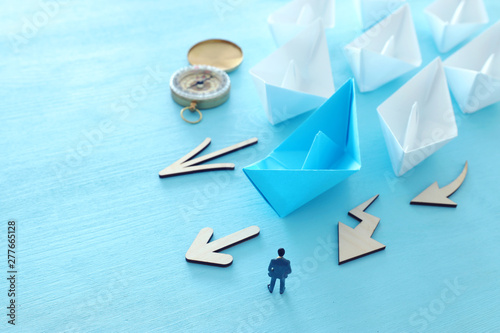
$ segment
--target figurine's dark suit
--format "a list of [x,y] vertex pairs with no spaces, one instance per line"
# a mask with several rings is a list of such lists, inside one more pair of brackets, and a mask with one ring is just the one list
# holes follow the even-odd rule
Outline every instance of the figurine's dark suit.
[[272,259],[269,265],[268,270],[268,274],[271,278],[270,286],[268,285],[269,290],[272,294],[275,285],[276,279],[280,279],[280,293],[283,294],[285,287],[285,280],[292,271],[291,270],[290,261],[281,257],[276,258],[278,259]]

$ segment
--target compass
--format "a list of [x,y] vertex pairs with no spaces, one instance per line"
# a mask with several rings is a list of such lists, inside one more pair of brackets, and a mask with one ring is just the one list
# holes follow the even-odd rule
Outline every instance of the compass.
[[[223,71],[215,67],[206,65],[195,65],[180,69],[173,74],[170,81],[171,94],[174,101],[184,107],[180,113],[182,119],[189,123],[195,124],[201,121],[203,116],[199,109],[209,109],[221,105],[229,98],[230,86],[230,80],[228,75]],[[187,110],[198,113],[199,117],[196,121],[190,121],[184,117],[184,112]]]

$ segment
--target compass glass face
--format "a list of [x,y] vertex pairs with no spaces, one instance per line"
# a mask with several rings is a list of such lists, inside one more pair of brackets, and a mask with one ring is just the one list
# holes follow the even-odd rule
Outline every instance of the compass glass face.
[[207,93],[211,93],[215,92],[221,88],[221,82],[219,77],[218,77],[212,72],[208,70],[198,71],[199,72],[194,71],[185,75],[185,76],[180,79],[180,83],[181,87],[184,91],[189,92],[194,94]]
[[202,66],[192,66],[181,69],[173,75],[171,82],[171,88],[174,93],[188,100],[194,100],[198,101],[203,100],[210,100],[219,98],[229,92],[230,85],[229,78],[225,72],[210,66],[200,65]]

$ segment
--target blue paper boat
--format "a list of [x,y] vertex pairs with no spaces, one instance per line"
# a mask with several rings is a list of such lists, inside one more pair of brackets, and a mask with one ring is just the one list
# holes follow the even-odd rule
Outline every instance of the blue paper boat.
[[323,104],[296,130],[269,155],[262,160],[243,169],[247,177],[280,217],[284,217],[337,184],[359,170],[361,166],[356,111],[354,83],[352,79],[347,82]]

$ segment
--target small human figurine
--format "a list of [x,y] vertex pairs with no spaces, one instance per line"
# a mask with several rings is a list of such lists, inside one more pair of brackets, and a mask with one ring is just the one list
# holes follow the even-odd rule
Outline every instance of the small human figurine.
[[292,271],[291,270],[290,261],[284,258],[285,250],[281,247],[278,251],[278,256],[276,259],[272,259],[269,265],[268,270],[268,274],[271,278],[271,282],[267,286],[270,293],[272,293],[275,285],[276,279],[280,279],[280,294],[283,294],[285,290],[285,280]]

